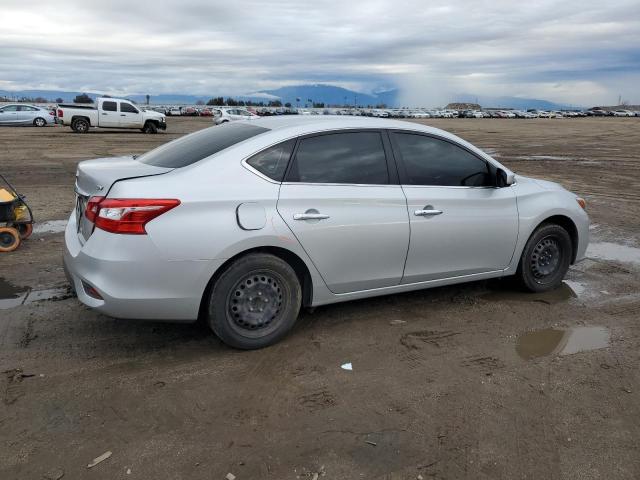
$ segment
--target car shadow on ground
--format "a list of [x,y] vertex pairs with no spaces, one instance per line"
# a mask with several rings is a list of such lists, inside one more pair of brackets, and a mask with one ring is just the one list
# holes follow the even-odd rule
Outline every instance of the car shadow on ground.
[[[47,349],[67,348],[69,336],[74,339],[74,348],[68,351],[68,355],[89,359],[104,358],[114,358],[125,359],[147,354],[179,356],[182,360],[202,356],[225,356],[239,351],[226,346],[213,333],[203,319],[193,322],[169,322],[148,320],[116,319],[100,314],[78,304],[77,298],[69,298],[58,304],[71,312],[58,314],[54,317],[64,317],[65,328],[59,328],[42,309],[47,319],[30,334],[26,332],[19,341],[26,347],[24,339],[32,335],[34,340],[47,342],[51,345]],[[456,307],[473,305],[487,296],[497,295],[498,300],[503,296],[527,296],[509,281],[493,280],[434,288],[322,306],[314,309],[303,309],[293,331],[279,343],[288,343],[287,347],[300,346],[320,332],[329,335],[351,321],[354,328],[361,328],[368,321],[407,321],[428,318],[430,307],[440,309],[450,305]]]

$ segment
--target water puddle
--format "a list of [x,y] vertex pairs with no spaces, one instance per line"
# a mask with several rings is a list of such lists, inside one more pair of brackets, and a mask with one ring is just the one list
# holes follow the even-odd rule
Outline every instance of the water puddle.
[[585,291],[585,286],[577,282],[568,281],[564,281],[557,289],[541,293],[531,293],[508,289],[491,291],[482,295],[481,298],[488,301],[494,301],[498,302],[505,301],[532,302],[539,302],[549,304],[555,304],[567,301],[573,298],[578,298],[579,295]]
[[56,233],[63,232],[66,228],[68,221],[66,220],[52,220],[34,224],[33,233],[37,234],[48,233]]
[[597,243],[590,243],[587,250],[587,257],[604,260],[614,261],[622,263],[631,263],[640,264],[640,248],[632,247],[620,244],[605,242],[599,242]]
[[35,290],[25,287],[19,287],[12,284],[1,278],[0,279],[0,310],[9,309],[23,305],[45,300],[63,299],[70,297],[69,289],[65,287]]
[[569,329],[546,329],[535,331],[525,333],[518,337],[516,348],[518,355],[522,358],[527,360],[540,357],[554,355],[569,355],[581,352],[605,348],[609,346],[610,338],[609,330],[603,327],[594,326],[590,327],[576,327]]

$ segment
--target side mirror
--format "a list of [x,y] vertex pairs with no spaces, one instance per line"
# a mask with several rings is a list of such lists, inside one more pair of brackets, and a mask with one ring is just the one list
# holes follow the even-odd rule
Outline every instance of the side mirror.
[[515,175],[511,172],[507,173],[505,170],[498,168],[496,176],[496,183],[498,187],[504,187],[512,185],[515,183]]

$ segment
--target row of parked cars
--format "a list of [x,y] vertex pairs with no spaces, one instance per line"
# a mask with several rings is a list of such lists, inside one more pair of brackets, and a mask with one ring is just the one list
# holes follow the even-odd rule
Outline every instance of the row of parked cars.
[[[604,109],[549,111],[532,109],[526,110],[489,109],[477,110],[433,109],[413,109],[405,108],[393,109],[371,108],[308,108],[274,107],[146,106],[136,105],[132,102],[121,99],[104,98],[97,100],[96,104],[61,104],[57,106],[40,106],[20,103],[0,105],[0,125],[31,125],[42,127],[56,123],[66,124],[68,120],[75,131],[78,124],[75,120],[82,117],[87,121],[83,132],[94,126],[101,126],[99,120],[107,121],[106,117],[91,121],[91,111],[99,110],[102,102],[108,103],[108,109],[101,116],[112,114],[117,117],[118,125],[109,125],[110,127],[129,128],[139,128],[148,133],[154,133],[158,130],[166,128],[164,116],[205,116],[212,117],[215,124],[275,115],[329,115],[364,116],[382,118],[413,118],[417,119],[440,118],[518,118],[522,119],[541,118],[570,118],[591,116],[598,117],[610,116],[619,117],[640,117],[640,111],[624,109],[610,110]],[[61,114],[64,110],[59,107],[82,109],[85,115],[75,114],[73,120],[63,119]]]
[[[522,110],[491,109],[479,110],[420,110],[398,109],[373,109],[360,112],[358,114],[367,116],[391,118],[519,118],[523,119],[540,118],[571,118],[593,116],[602,116],[633,117],[640,116],[640,111],[622,110],[604,110],[600,109],[581,111],[583,110],[559,111],[548,111],[532,109],[526,111]],[[337,112],[337,114],[341,114],[352,115],[351,111]]]
[[215,123],[220,123],[230,116],[263,116],[296,114],[301,115],[330,115],[363,116],[382,118],[412,118],[416,119],[439,118],[517,118],[521,119],[544,118],[572,118],[592,116],[604,116],[631,117],[640,116],[640,111],[624,110],[604,110],[600,109],[584,110],[561,110],[549,111],[533,109],[525,110],[492,109],[474,110],[432,109],[414,109],[402,108],[392,109],[370,108],[317,108],[257,107],[187,107],[175,108],[174,113],[168,113],[172,110],[161,107],[157,111],[167,112],[166,115],[195,115],[221,117]]

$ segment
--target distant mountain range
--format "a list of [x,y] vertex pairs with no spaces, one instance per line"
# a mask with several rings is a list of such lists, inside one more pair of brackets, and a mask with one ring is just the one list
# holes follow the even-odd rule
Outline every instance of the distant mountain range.
[[[194,104],[199,101],[206,101],[215,96],[232,97],[238,100],[250,100],[255,102],[275,100],[279,99],[283,104],[288,103],[302,106],[312,103],[322,103],[326,105],[373,106],[383,104],[389,107],[411,106],[399,104],[400,91],[395,89],[372,94],[357,92],[337,86],[322,84],[306,84],[308,85],[287,86],[276,89],[266,90],[239,96],[235,95],[221,95],[217,93],[210,95],[196,95],[174,94],[151,95],[150,103],[163,105],[180,104]],[[469,94],[452,95],[452,101],[478,103],[484,107],[490,107],[522,109],[558,110],[580,107],[557,103],[544,100],[518,97],[505,97],[476,96]],[[78,94],[85,93],[94,98],[102,95],[94,92],[61,91],[55,90],[28,90],[12,91],[0,90],[0,97],[6,97],[12,99],[43,97],[52,102],[61,97],[64,102],[71,102]],[[145,103],[146,99],[144,94],[133,94],[124,96],[138,103]]]
[[456,102],[479,103],[482,107],[507,108],[521,110],[533,109],[542,110],[561,110],[581,108],[581,106],[564,104],[538,99],[503,96],[496,97],[488,96],[476,96],[469,94],[462,94],[455,96]]
[[393,90],[373,95],[364,93],[357,92],[336,86],[321,84],[287,86],[272,90],[266,90],[258,93],[278,97],[284,103],[298,104],[303,105],[310,103],[323,103],[327,105],[372,106],[383,104],[390,106],[396,106],[398,94],[398,90]]

